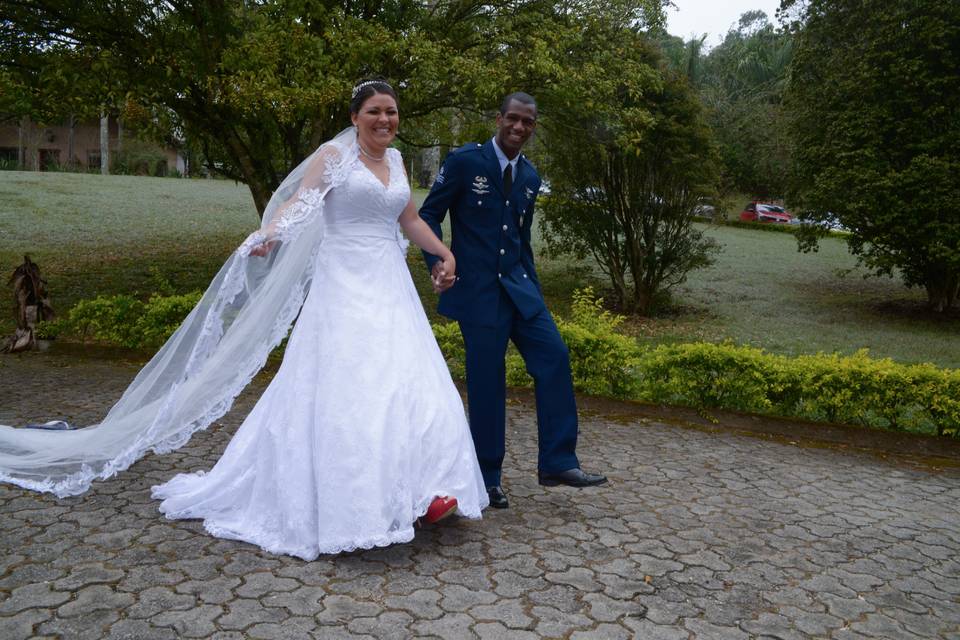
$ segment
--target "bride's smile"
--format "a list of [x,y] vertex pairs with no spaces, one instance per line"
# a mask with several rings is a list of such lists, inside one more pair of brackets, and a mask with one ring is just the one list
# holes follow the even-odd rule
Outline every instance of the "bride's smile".
[[399,114],[396,102],[389,94],[375,94],[366,100],[361,110],[352,116],[353,123],[357,128],[358,144],[369,154],[376,157],[380,157],[395,138],[399,122]]

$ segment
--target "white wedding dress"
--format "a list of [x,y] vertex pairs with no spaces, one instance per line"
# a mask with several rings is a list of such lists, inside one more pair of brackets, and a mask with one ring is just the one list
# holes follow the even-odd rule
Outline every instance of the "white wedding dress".
[[287,345],[280,369],[210,472],[183,473],[152,489],[162,512],[172,519],[201,518],[211,535],[251,542],[270,552],[305,558],[408,541],[414,537],[414,523],[436,496],[455,496],[462,517],[479,518],[488,501],[461,401],[425,315],[405,262],[405,242],[399,234],[398,217],[410,197],[399,152],[389,149],[390,183],[385,187],[358,158],[347,165],[345,180],[325,195],[323,241],[314,257],[312,283]]

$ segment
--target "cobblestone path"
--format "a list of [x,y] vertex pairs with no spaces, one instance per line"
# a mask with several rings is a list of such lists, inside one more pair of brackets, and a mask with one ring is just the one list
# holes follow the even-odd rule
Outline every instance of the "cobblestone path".
[[[149,487],[180,471],[209,468],[265,383],[259,379],[221,423],[174,454],[144,459],[112,481],[99,483],[87,495],[62,501],[0,484],[0,639],[42,637],[85,638],[518,638],[767,639],[960,638],[960,475],[872,455],[587,412],[583,420],[580,450],[585,469],[607,472],[611,484],[594,490],[539,487],[535,475],[535,412],[527,396],[519,394],[509,409],[508,457],[504,483],[512,504],[508,511],[488,511],[481,522],[456,521],[422,529],[411,544],[308,561],[269,555],[252,545],[209,538],[197,522],[165,521],[149,497]],[[137,370],[137,365],[86,358],[32,354],[0,357],[0,424],[52,417],[51,408],[83,424],[101,416]]]

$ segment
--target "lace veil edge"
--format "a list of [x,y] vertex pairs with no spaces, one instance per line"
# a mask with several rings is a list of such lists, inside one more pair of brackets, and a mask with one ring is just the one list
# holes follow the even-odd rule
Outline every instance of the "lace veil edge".
[[[314,261],[322,240],[324,199],[328,191],[343,181],[347,167],[356,158],[357,144],[352,126],[318,148],[285,178],[266,207],[260,229],[251,234],[229,257],[189,316],[137,375],[101,423],[77,430],[51,431],[0,426],[0,481],[62,497],[84,494],[94,480],[111,478],[151,451],[160,455],[183,446],[192,436],[224,415],[290,330],[309,289]],[[265,244],[270,245],[265,256],[250,255]]]

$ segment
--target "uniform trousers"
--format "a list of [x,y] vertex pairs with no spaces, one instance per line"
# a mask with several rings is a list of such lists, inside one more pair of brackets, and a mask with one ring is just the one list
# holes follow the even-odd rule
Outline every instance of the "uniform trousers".
[[465,344],[469,423],[481,470],[487,487],[499,486],[505,450],[506,349],[509,341],[513,342],[524,360],[526,369],[535,382],[538,431],[538,470],[545,473],[556,473],[580,466],[575,453],[578,430],[578,421],[568,351],[549,312],[545,309],[532,318],[524,319],[506,292],[501,287],[496,326],[483,326],[464,321],[459,322]]

